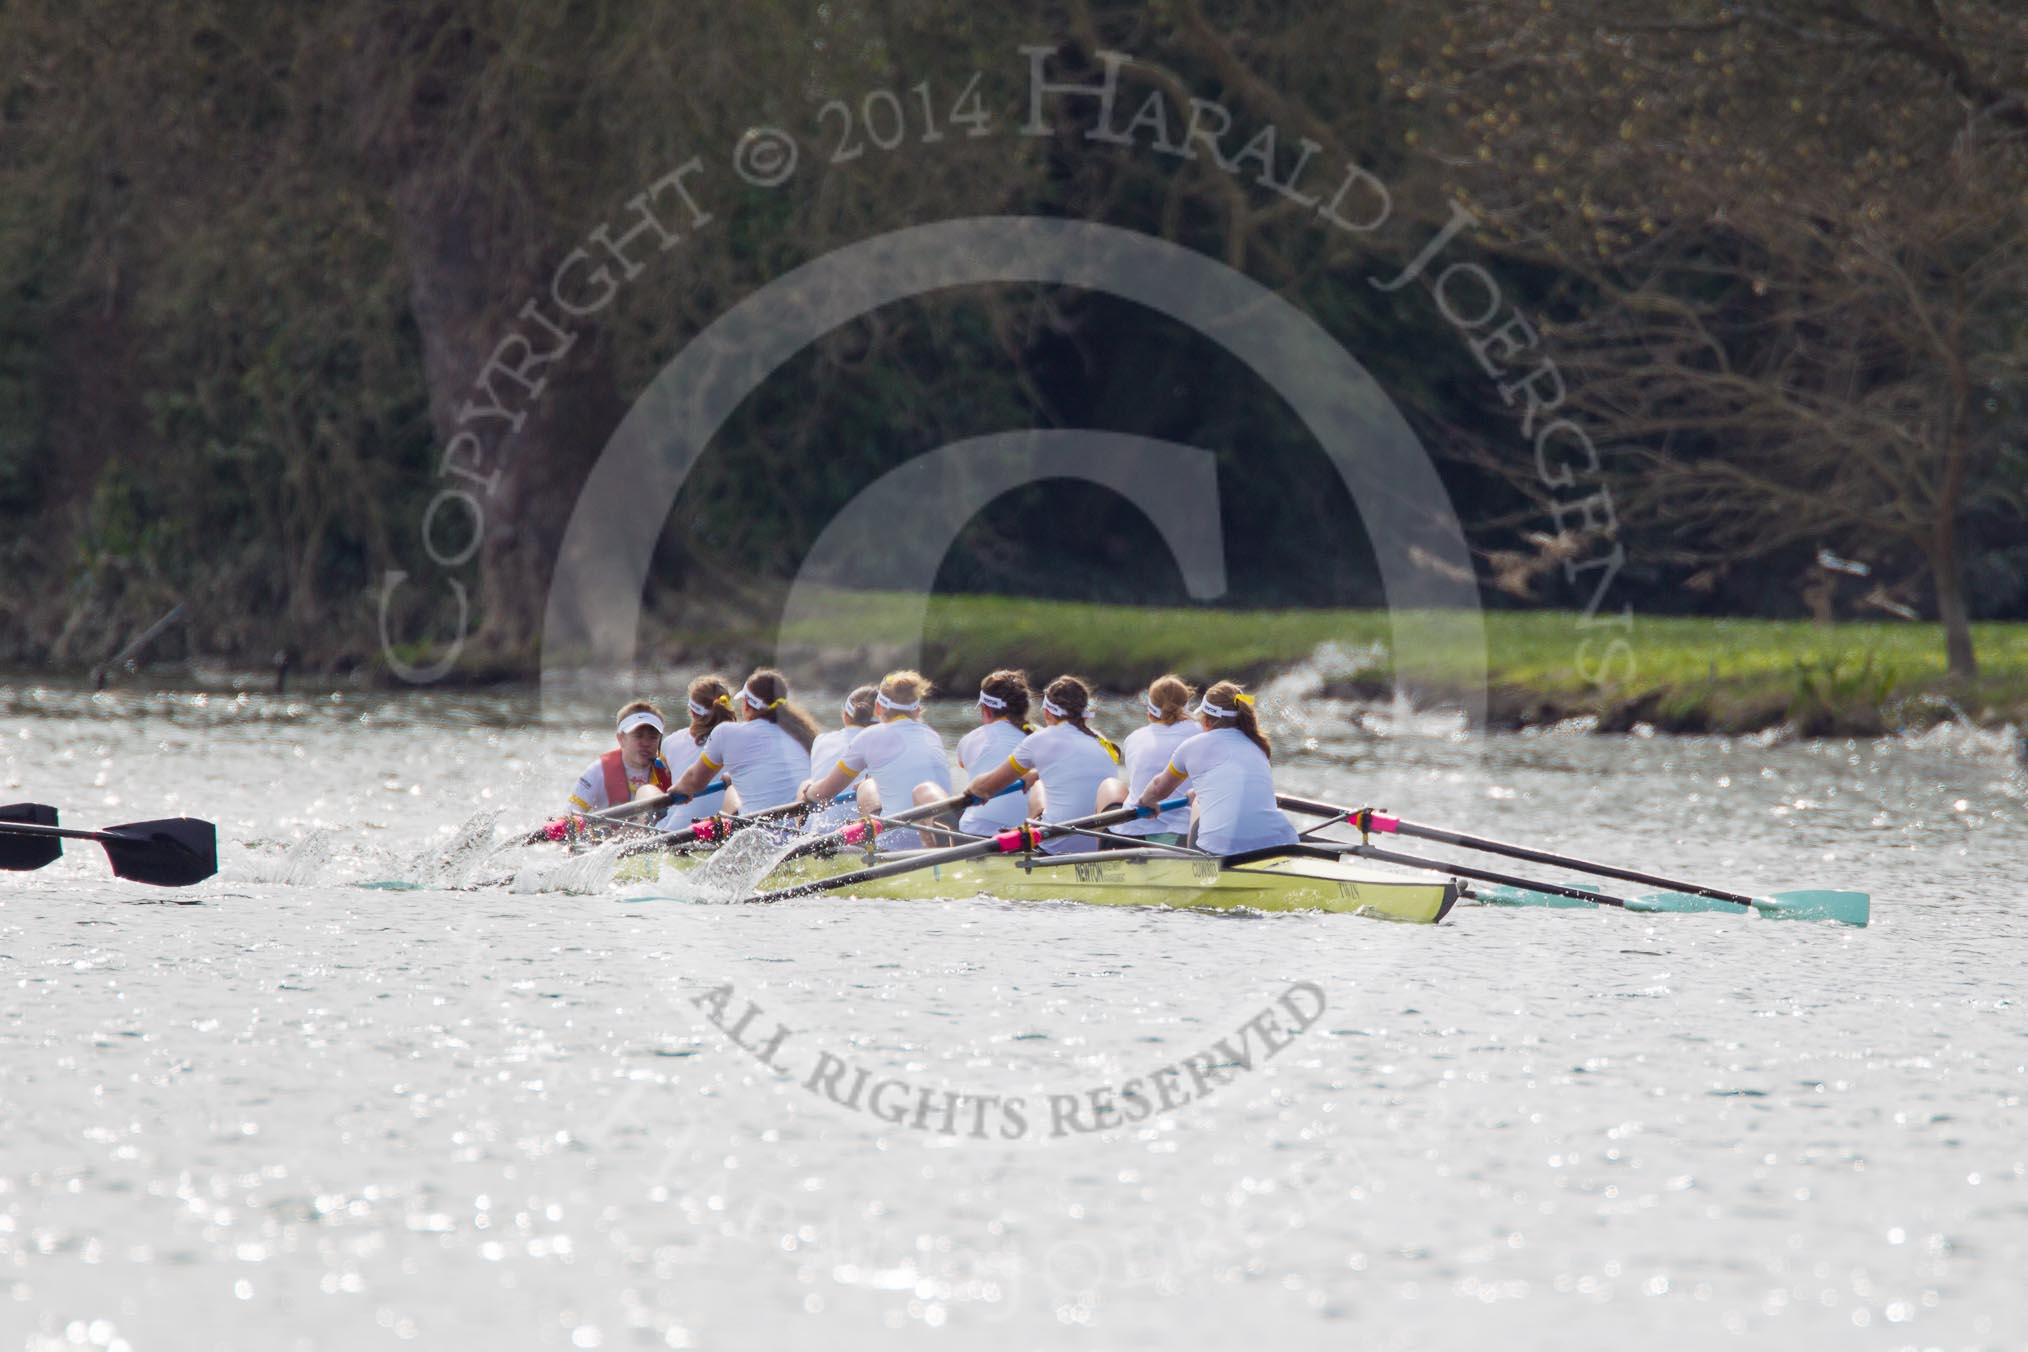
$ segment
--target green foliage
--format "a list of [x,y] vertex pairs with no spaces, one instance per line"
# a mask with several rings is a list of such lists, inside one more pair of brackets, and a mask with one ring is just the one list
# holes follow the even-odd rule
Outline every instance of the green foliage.
[[1811,724],[1838,711],[1858,707],[1881,708],[1888,702],[1902,678],[1891,660],[1877,660],[1878,654],[1869,651],[1857,654],[1841,653],[1830,657],[1808,656],[1791,659],[1795,682],[1790,715],[1800,724]]
[[[1438,453],[1497,447],[1527,475],[1528,450],[1467,348],[1414,289],[1386,297],[1367,282],[1448,216],[1455,175],[1414,148],[1455,113],[1413,81],[1416,44],[1441,43],[1442,67],[1490,59],[1440,20],[1383,0],[1292,8],[1251,0],[1050,10],[981,5],[619,5],[602,0],[256,5],[247,0],[10,0],[0,14],[0,406],[0,562],[41,609],[0,608],[0,646],[63,658],[62,635],[138,621],[166,595],[198,600],[192,631],[204,647],[262,652],[281,641],[356,657],[376,649],[371,598],[384,570],[418,563],[417,521],[441,483],[436,460],[477,367],[570,250],[648,184],[697,155],[711,165],[710,223],[642,272],[582,333],[586,378],[625,402],[705,327],[767,283],[841,246],[927,220],[1038,213],[1109,222],[1225,260],[1298,304],[1364,362]],[[1278,607],[1235,620],[1192,608],[1150,611],[1123,636],[1118,612],[960,609],[1065,665],[1115,649],[1123,672],[1174,644],[1251,669],[1328,638],[1371,636],[1364,612],[1285,609],[1373,600],[1373,567],[1349,500],[1306,428],[1211,343],[1107,297],[1009,286],[929,296],[853,322],[792,358],[736,413],[684,486],[659,575],[674,593],[701,577],[788,577],[836,511],[883,472],[953,439],[1030,426],[1100,427],[1200,444],[1218,454],[1233,598]],[[1090,106],[1066,104],[1060,136],[1013,136],[1027,98],[1020,44],[1074,30],[1061,75],[1090,79],[1095,45],[1134,51],[1130,106],[1155,87],[1226,100],[1241,129],[1321,138],[1317,188],[1349,161],[1368,166],[1394,188],[1398,219],[1370,238],[1330,229],[1260,186],[1191,159],[1085,141]],[[1120,600],[1175,596],[1174,569],[1130,504],[1103,492],[1054,484],[1011,493],[964,532],[945,577],[965,587]],[[975,71],[996,132],[832,163],[823,102],[891,88],[914,117],[918,83],[946,110]],[[1642,681],[1684,662],[1762,691],[1796,679],[1783,664],[1821,637],[1754,631],[1774,656],[1750,671],[1692,641],[1693,662],[1656,622],[1636,638]],[[1499,619],[1498,669],[1514,680],[1571,689],[1577,640],[1562,616]],[[1548,524],[1483,458],[1449,477],[1483,544]],[[2021,469],[2013,452],[2003,489],[1972,503],[1994,589],[2017,584]],[[764,123],[798,131],[804,159],[793,183],[763,191],[726,173],[726,151]],[[1514,249],[1499,270],[1517,305],[1565,299],[1560,261]],[[587,424],[514,446],[515,458],[577,463],[612,430]],[[1556,198],[1558,179],[1518,152],[1475,161],[1527,197]],[[1558,118],[1485,121],[1487,142],[1566,136]],[[1893,628],[1897,669],[1926,680],[1928,632]],[[1609,183],[1625,150],[1610,127],[1579,154]],[[529,505],[506,495],[493,538],[524,535]],[[2019,349],[2021,306],[1998,305],[2016,326],[1977,335],[1993,351]],[[1677,241],[1699,262],[1731,241],[1699,227]],[[2020,416],[2012,387],[1997,391],[1981,425]],[[1740,86],[1779,99],[1743,54]],[[1699,68],[1696,89],[1725,95],[1727,77]],[[1526,41],[1493,5],[1494,35]],[[1533,82],[1498,101],[1545,98]]]

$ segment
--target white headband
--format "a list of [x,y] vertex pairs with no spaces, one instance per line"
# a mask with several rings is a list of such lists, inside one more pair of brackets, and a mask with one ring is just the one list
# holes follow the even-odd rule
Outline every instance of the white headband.
[[712,706],[702,705],[693,699],[688,701],[689,710],[693,718],[703,718],[709,716]]
[[1155,719],[1160,719],[1163,715],[1163,711],[1151,701],[1144,696],[1144,703],[1149,717]]
[[982,690],[978,696],[977,703],[982,706],[998,710],[1003,710],[1008,707],[1006,700],[992,695]]
[[844,715],[848,721],[855,720],[858,716],[856,709],[848,697],[841,705]]
[[1238,710],[1213,705],[1206,701],[1200,701],[1197,711],[1198,716],[1208,716],[1220,719],[1237,718]]
[[646,725],[653,728],[658,735],[664,734],[665,730],[662,720],[652,712],[641,710],[629,715],[618,723],[617,733],[623,736],[635,728]]
[[876,693],[876,706],[894,711],[905,713],[919,711],[921,707],[921,700],[905,704],[894,701],[883,693]]
[[1042,702],[1042,706],[1046,712],[1059,718],[1068,718],[1069,714],[1066,709],[1056,704],[1045,695]]
[[758,711],[763,711],[771,707],[769,702],[763,700],[753,693],[749,687],[742,686],[741,695],[749,706]]

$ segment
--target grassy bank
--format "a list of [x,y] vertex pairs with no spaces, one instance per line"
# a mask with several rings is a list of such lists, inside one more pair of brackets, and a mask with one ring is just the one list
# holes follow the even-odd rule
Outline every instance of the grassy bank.
[[[1947,685],[1940,632],[1929,624],[1853,623],[1826,628],[1803,622],[1638,617],[1629,635],[1630,660],[1615,660],[1594,684],[1606,641],[1598,638],[1579,664],[1583,634],[1573,613],[1534,611],[1486,613],[1484,661],[1489,722],[1512,726],[1591,714],[1610,730],[1645,722],[1667,731],[1747,731],[1789,722],[1810,734],[1865,733],[1938,721],[1958,709],[1983,723],[2028,722],[2028,623],[1974,626],[1983,676],[1963,690]],[[1340,649],[1329,684],[1337,693],[1380,693],[1394,686],[1389,615],[1378,611],[1229,611],[1197,608],[1149,609],[997,597],[943,596],[932,599],[922,633],[924,669],[945,688],[960,688],[997,665],[1019,665],[1038,675],[1075,670],[1112,689],[1131,689],[1163,670],[1177,670],[1199,679],[1223,675],[1257,679],[1307,660],[1325,643]],[[875,594],[838,594],[820,619],[783,632],[785,660],[817,662],[831,679],[875,671],[902,653],[914,611],[908,599]],[[1476,683],[1479,654],[1453,637],[1419,650],[1404,678],[1421,700],[1443,701]],[[712,645],[723,651],[746,645],[725,633]]]

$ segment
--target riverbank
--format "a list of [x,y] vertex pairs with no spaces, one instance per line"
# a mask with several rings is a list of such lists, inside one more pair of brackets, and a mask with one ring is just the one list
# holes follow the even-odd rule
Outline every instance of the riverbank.
[[[1941,633],[1934,624],[1862,622],[1823,627],[1808,622],[1637,616],[1622,654],[1606,662],[1609,640],[1582,630],[1574,612],[1495,611],[1484,614],[1487,723],[1508,728],[1595,718],[1600,731],[1624,731],[1643,724],[1668,733],[1746,733],[1787,725],[1806,736],[1874,735],[1960,717],[1989,726],[2028,724],[2028,623],[1974,625],[1982,676],[1962,688],[1947,681]],[[1018,664],[1034,674],[1077,671],[1110,690],[1130,690],[1160,671],[1176,670],[1198,679],[1227,675],[1257,681],[1312,663],[1326,695],[1381,697],[1395,689],[1388,612],[1365,610],[1234,611],[1199,608],[1147,609],[999,597],[943,596],[931,600],[922,632],[922,669],[945,688],[962,688],[996,665]],[[886,646],[865,637],[891,632],[912,601],[878,595],[848,594],[833,598],[822,618],[782,632],[784,648],[839,673],[879,669]],[[1461,702],[1473,677],[1477,654],[1439,650],[1418,656],[1408,695],[1424,706]]]
[[[2028,725],[2028,623],[1987,623],[1973,626],[1982,676],[1961,687],[1946,680],[1941,633],[1932,624],[1864,622],[1822,627],[1807,622],[1638,616],[1621,652],[1606,660],[1610,642],[1567,611],[1494,611],[1483,614],[1484,649],[1458,640],[1420,646],[1399,684],[1419,707],[1468,706],[1483,689],[1486,725],[1504,730],[1586,719],[1605,732],[1747,733],[1787,726],[1803,736],[1872,736],[1961,719],[1989,727]],[[1398,684],[1390,649],[1395,617],[1413,634],[1428,617],[1375,610],[1231,610],[1196,607],[1136,607],[970,595],[919,598],[877,593],[831,593],[793,622],[778,625],[782,598],[772,593],[646,619],[640,661],[645,670],[683,674],[712,668],[734,674],[758,663],[778,663],[801,685],[850,686],[902,664],[916,663],[945,691],[965,691],[996,666],[1019,666],[1039,678],[1075,671],[1115,694],[1134,690],[1155,674],[1174,669],[1197,681],[1226,676],[1257,683],[1294,672],[1322,695],[1388,699]],[[480,690],[531,683],[539,674],[539,653],[481,657],[469,653],[433,690]],[[273,676],[226,657],[149,666],[147,675],[112,673],[116,686],[162,677],[181,666],[194,684],[254,688],[272,683]],[[408,687],[382,665],[356,658],[299,667],[290,686]]]

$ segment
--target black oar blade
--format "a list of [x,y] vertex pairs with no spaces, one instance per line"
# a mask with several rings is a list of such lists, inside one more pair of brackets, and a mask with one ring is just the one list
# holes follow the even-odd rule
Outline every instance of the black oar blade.
[[47,804],[24,803],[0,806],[0,869],[16,871],[30,871],[42,868],[61,857],[62,850],[60,838],[28,835],[10,835],[5,833],[5,823],[12,822],[51,827],[59,825],[57,809]]
[[205,880],[217,873],[216,832],[213,823],[191,818],[175,818],[127,824],[107,828],[108,839],[102,841],[116,876],[164,887],[186,886]]

